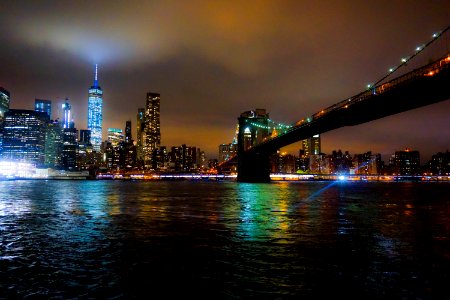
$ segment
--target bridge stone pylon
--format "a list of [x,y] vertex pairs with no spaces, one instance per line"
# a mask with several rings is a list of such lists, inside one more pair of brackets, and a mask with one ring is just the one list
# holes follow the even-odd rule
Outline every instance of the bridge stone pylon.
[[238,119],[239,123],[238,140],[238,150],[237,154],[238,160],[238,176],[237,180],[240,182],[270,182],[270,156],[273,154],[269,152],[251,151],[252,148],[262,142],[265,138],[269,137],[271,133],[269,125],[269,116],[265,109],[257,109],[255,110],[243,112]]

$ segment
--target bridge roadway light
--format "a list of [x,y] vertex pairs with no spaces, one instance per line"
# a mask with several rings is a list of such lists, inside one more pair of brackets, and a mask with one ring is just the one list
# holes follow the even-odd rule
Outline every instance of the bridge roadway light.
[[394,68],[390,68],[389,71],[391,74],[394,70]]
[[407,58],[402,58],[401,60],[404,64],[407,60]]

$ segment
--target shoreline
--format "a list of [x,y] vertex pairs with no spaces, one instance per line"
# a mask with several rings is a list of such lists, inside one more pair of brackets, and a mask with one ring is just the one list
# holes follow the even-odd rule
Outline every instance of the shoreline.
[[[0,177],[0,181],[31,180],[73,180],[77,181],[82,180],[98,181],[107,180],[132,181],[219,181],[237,181],[237,175],[223,175],[201,174],[155,174],[143,175],[101,174],[94,177],[77,174],[77,175],[66,174],[62,176],[34,177],[6,176]],[[415,176],[393,175],[330,175],[316,174],[312,175],[284,174],[270,174],[271,179],[270,182],[297,182],[320,181],[378,182],[450,182],[450,175],[431,175]]]

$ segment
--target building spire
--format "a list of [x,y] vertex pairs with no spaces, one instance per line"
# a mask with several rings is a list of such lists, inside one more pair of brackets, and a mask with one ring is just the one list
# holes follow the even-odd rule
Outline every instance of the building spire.
[[98,87],[98,66],[99,65],[95,64],[95,71],[94,86],[97,87]]

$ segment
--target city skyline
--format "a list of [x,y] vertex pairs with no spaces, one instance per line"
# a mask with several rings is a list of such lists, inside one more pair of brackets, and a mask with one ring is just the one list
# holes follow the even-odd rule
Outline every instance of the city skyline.
[[[55,100],[70,97],[76,128],[87,129],[87,87],[91,85],[93,64],[98,63],[102,69],[104,136],[106,128],[123,128],[126,120],[135,120],[138,108],[145,106],[146,92],[154,91],[161,94],[161,145],[195,145],[205,150],[208,157],[217,157],[218,145],[232,142],[238,117],[243,111],[255,108],[266,109],[273,120],[289,124],[363,90],[366,84],[377,80],[404,55],[411,54],[416,46],[429,40],[433,32],[445,28],[450,20],[445,1],[418,3],[397,2],[390,4],[391,9],[388,13],[382,4],[372,6],[347,2],[313,4],[263,1],[251,4],[224,2],[209,3],[195,0],[192,6],[178,3],[143,5],[142,12],[119,4],[114,8],[98,3],[103,9],[96,19],[89,18],[95,9],[86,12],[82,4],[64,3],[50,11],[48,1],[39,4],[18,1],[2,4],[1,17],[3,47],[0,51],[4,66],[0,74],[0,85],[10,92],[12,109],[32,109],[35,98]],[[322,149],[326,154],[336,149],[348,150],[352,153],[374,152],[389,155],[406,147],[419,150],[424,161],[437,152],[447,150],[450,131],[448,126],[449,100],[436,104],[354,127],[349,127],[322,134]],[[70,17],[65,25],[59,17],[63,12]],[[296,153],[302,144],[297,143],[291,147]],[[130,23],[129,15],[135,16]],[[134,121],[132,132],[136,132]]]

